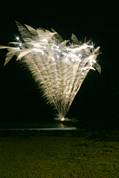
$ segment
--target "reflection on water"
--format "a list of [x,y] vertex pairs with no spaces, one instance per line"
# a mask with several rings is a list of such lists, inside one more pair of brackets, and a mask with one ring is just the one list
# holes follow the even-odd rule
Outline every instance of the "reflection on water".
[[24,130],[33,131],[55,131],[59,130],[58,131],[60,130],[64,131],[62,130],[67,130],[67,131],[71,130],[75,130],[78,128],[74,127],[68,127],[64,128],[10,128],[4,129],[6,128],[2,129],[2,130],[6,129],[4,130],[18,131],[26,131]]
[[38,123],[34,122],[26,122],[28,123],[24,122],[9,122],[4,123],[0,123],[0,129],[11,130],[35,130],[33,131],[48,130],[50,131],[55,130],[76,130],[76,127],[72,125],[70,125],[70,126],[65,123],[61,122],[49,122],[51,123],[47,122],[44,123],[42,122],[43,123],[37,122]]

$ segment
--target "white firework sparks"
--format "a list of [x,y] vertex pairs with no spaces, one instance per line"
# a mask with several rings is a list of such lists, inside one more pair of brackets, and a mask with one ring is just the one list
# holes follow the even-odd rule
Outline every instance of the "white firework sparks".
[[27,25],[24,26],[17,22],[18,29],[20,33],[20,38],[18,35],[16,38],[16,42],[11,42],[9,46],[0,46],[1,49],[7,49],[8,53],[6,54],[5,65],[11,60],[13,56],[16,56],[16,60],[25,63],[31,72],[34,78],[42,90],[44,95],[48,102],[56,108],[58,112],[58,116],[59,120],[64,120],[65,117],[75,97],[81,86],[81,85],[90,69],[95,70],[95,66],[100,72],[100,66],[97,64],[96,59],[99,53],[99,47],[95,48],[92,42],[81,43],[76,37],[75,35],[72,35],[71,41],[63,41],[59,34],[54,31],[50,31],[42,29],[35,29]]

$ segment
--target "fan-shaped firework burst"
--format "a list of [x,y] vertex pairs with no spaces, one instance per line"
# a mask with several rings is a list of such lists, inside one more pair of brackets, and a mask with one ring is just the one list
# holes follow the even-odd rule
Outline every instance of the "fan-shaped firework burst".
[[5,65],[11,60],[14,55],[18,58],[15,59],[25,63],[26,63],[34,78],[38,83],[49,103],[54,105],[58,112],[58,117],[61,121],[65,117],[77,93],[80,88],[82,83],[90,69],[94,69],[95,65],[99,71],[100,69],[99,65],[96,62],[97,55],[99,54],[99,47],[95,48],[91,42],[83,43],[79,42],[75,35],[72,35],[71,41],[63,41],[59,34],[54,31],[50,31],[42,29],[35,29],[27,25],[23,26],[17,22],[18,29],[20,33],[20,37],[16,37],[16,42],[11,42],[9,46],[1,46],[0,48],[5,48],[9,51],[6,56]]

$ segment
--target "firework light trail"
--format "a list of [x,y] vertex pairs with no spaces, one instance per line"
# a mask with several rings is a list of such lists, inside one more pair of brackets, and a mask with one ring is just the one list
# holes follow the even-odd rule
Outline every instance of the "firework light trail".
[[16,56],[16,60],[22,62],[28,67],[32,74],[36,82],[38,83],[39,87],[43,92],[43,94],[49,103],[53,105],[58,112],[57,118],[62,121],[65,120],[65,117],[75,97],[81,86],[81,85],[90,69],[95,70],[95,67],[100,73],[100,66],[97,64],[96,59],[99,53],[99,47],[95,48],[92,42],[81,43],[73,34],[70,41],[64,41],[59,34],[54,31],[49,31],[44,29],[38,28],[40,29],[35,29],[27,25],[22,25],[17,22],[17,26],[20,34],[21,35],[16,37],[16,42],[10,42],[10,46],[0,46],[1,49],[7,49],[8,53],[6,54],[5,65],[11,60],[13,56]]

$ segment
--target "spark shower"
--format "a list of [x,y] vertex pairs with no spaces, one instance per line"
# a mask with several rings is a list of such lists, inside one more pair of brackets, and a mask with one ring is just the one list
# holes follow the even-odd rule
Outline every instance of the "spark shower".
[[41,28],[35,29],[30,26],[26,25],[22,25],[17,21],[17,25],[20,35],[16,37],[16,42],[10,42],[8,46],[0,46],[0,49],[6,49],[8,50],[5,61],[5,65],[16,55],[16,60],[21,62],[27,66],[34,78],[42,92],[44,96],[47,100],[49,104],[53,105],[53,107],[57,110],[58,114],[57,115],[57,119],[62,121],[65,120],[66,115],[69,110],[71,105],[85,78],[90,69],[97,69],[100,73],[100,67],[98,63],[97,65],[96,59],[99,53],[99,47],[95,48],[92,42],[81,43],[73,33],[70,40],[63,40],[61,36],[56,32],[54,30],[50,31]]

